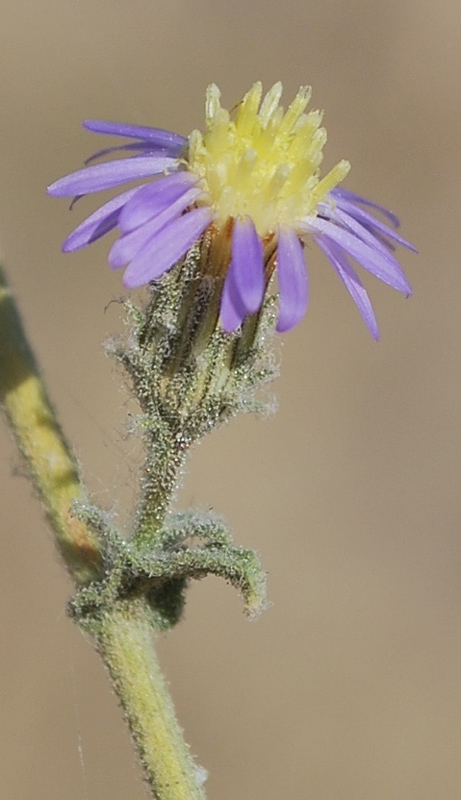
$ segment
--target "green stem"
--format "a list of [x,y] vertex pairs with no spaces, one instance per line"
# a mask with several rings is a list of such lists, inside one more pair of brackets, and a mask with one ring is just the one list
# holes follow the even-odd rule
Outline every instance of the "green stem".
[[72,576],[79,586],[99,576],[100,552],[97,540],[87,526],[72,514],[72,503],[84,500],[76,462],[57,421],[55,413],[48,397],[33,354],[24,331],[18,311],[2,270],[0,268],[0,399],[19,447],[27,462],[34,485],[45,507],[46,512],[55,533],[56,542]]
[[[53,529],[58,547],[77,586],[82,586],[102,577],[102,555],[97,538],[86,524],[72,514],[73,503],[85,501],[76,462],[60,428],[21,323],[20,317],[2,271],[0,269],[0,399],[18,445],[28,465],[33,483],[42,501]],[[160,800],[203,800],[204,796],[195,779],[194,767],[175,717],[172,703],[156,660],[152,639],[152,618],[145,600],[132,598],[103,611],[100,615],[80,622],[81,627],[91,633],[108,668],[122,705],[154,796]],[[151,498],[160,501],[172,489],[169,470],[160,480],[160,494]]]
[[100,653],[108,668],[115,689],[121,702],[150,787],[155,797],[165,800],[204,800],[204,794],[197,783],[194,765],[175,717],[173,706],[157,661],[152,639],[152,624],[149,610],[145,601],[133,599],[116,605],[88,625],[97,642]]
[[145,464],[142,481],[142,496],[137,510],[135,531],[131,541],[132,545],[143,547],[145,545],[153,546],[156,542],[158,532],[162,525],[178,483],[178,475],[185,462],[188,447],[166,427],[163,431],[156,431],[156,437],[148,439]]

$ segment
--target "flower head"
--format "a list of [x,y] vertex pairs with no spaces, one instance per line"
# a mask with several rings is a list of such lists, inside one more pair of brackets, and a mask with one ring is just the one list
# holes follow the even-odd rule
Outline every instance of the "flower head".
[[[188,140],[169,131],[142,126],[87,119],[85,127],[95,132],[121,136],[135,141],[95,153],[84,168],[53,183],[48,190],[50,195],[62,197],[80,196],[112,188],[137,179],[149,180],[111,199],[78,226],[66,240],[62,249],[67,253],[87,246],[117,226],[121,234],[109,252],[109,264],[114,268],[126,266],[123,281],[128,288],[138,287],[160,277],[183,257],[196,241],[202,242],[202,268],[215,278],[220,295],[220,320],[225,331],[237,329],[247,315],[260,311],[270,279],[276,267],[280,294],[277,329],[284,332],[302,319],[308,303],[308,279],[302,243],[311,237],[338,272],[374,337],[378,338],[378,326],[369,298],[350,259],[407,296],[412,291],[393,251],[396,243],[415,251],[414,247],[397,233],[399,222],[393,213],[337,186],[349,172],[349,162],[342,160],[323,177],[319,176],[326,136],[320,111],[304,113],[310,98],[310,88],[302,87],[285,113],[280,105],[282,86],[277,82],[262,99],[262,85],[256,82],[232,114],[221,106],[219,89],[213,84],[207,90],[205,132],[193,131]],[[89,164],[115,151],[129,153],[132,157]]]

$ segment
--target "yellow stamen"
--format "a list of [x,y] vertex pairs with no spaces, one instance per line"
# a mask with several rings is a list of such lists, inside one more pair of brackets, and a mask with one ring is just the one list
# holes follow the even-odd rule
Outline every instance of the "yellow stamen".
[[271,117],[278,107],[281,97],[283,89],[281,82],[277,82],[267,93],[262,103],[259,115],[262,126],[266,127]]
[[252,219],[260,236],[264,237],[273,233],[278,225],[286,224],[300,230],[304,217],[315,215],[317,207],[350,170],[348,161],[341,161],[321,180],[319,173],[323,148],[326,141],[326,130],[321,127],[322,113],[316,110],[304,113],[311,94],[310,87],[301,87],[285,114],[280,104],[282,84],[277,82],[262,99],[262,85],[258,81],[247,93],[233,115],[221,107],[219,89],[213,83],[206,92],[206,128],[204,133],[194,130],[189,138],[189,168],[202,178],[207,194],[200,202],[212,204],[215,225],[222,227],[228,218],[249,215]]
[[254,126],[256,122],[262,93],[262,84],[257,81],[245,96],[239,108],[235,121],[235,127],[239,136],[243,137],[251,135]]

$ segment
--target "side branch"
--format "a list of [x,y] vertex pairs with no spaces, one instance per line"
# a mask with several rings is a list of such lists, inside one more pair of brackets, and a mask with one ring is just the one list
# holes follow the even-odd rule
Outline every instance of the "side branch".
[[76,462],[60,428],[53,408],[49,400],[32,351],[28,343],[16,305],[3,273],[0,268],[0,401],[3,406],[16,441],[27,463],[35,487],[44,505],[55,534],[57,544],[70,572],[78,585],[85,584],[99,575],[100,553],[96,538],[86,525],[72,515],[72,503],[84,500]]

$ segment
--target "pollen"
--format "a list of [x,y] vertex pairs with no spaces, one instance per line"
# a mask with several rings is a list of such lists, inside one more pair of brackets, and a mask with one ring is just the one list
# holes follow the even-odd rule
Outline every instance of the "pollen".
[[188,168],[201,178],[206,193],[197,205],[212,205],[215,225],[223,226],[228,218],[250,216],[261,238],[272,234],[278,225],[287,224],[296,230],[298,223],[307,217],[315,216],[317,207],[347,174],[350,168],[349,162],[342,160],[321,179],[320,171],[327,134],[322,124],[322,112],[315,110],[305,113],[311,94],[310,86],[301,87],[286,112],[281,106],[282,84],[277,82],[262,99],[262,84],[257,81],[231,113],[220,105],[220,89],[215,84],[209,85],[206,95],[206,129],[203,133],[195,129],[189,136]]

